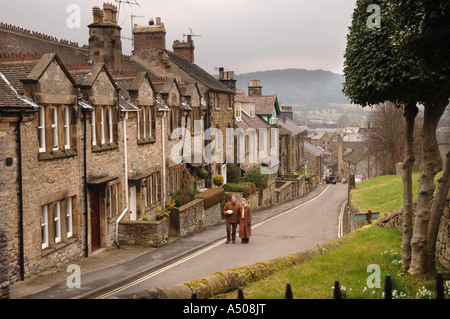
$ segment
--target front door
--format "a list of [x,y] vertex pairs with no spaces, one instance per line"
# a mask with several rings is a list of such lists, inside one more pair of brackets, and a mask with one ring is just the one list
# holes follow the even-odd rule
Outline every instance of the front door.
[[100,196],[99,192],[92,192],[90,197],[91,199],[91,220],[90,218],[91,226],[91,250],[94,251],[100,248],[101,246],[100,223]]
[[136,221],[137,217],[137,209],[136,200],[137,190],[136,186],[134,186],[130,188],[130,220],[132,221]]

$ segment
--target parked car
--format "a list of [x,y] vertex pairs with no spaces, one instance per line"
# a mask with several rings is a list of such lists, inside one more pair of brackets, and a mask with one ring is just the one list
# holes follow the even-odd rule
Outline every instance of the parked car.
[[355,183],[361,182],[365,180],[365,179],[364,175],[355,175]]
[[326,184],[330,184],[330,183],[335,185],[336,183],[336,177],[333,175],[329,175],[331,176],[327,176],[326,179]]

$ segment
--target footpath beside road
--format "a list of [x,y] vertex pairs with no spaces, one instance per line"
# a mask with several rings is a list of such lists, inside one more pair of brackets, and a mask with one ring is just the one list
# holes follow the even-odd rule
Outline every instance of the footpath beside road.
[[[225,239],[225,229],[223,223],[211,227],[187,237],[175,238],[169,238],[168,243],[160,248],[148,248],[132,246],[102,250],[87,258],[81,258],[68,264],[30,277],[21,282],[17,282],[10,286],[10,299],[73,299],[92,298],[99,295],[103,292],[130,281],[143,275],[157,270],[214,243]],[[253,225],[283,213],[316,197],[327,189],[327,185],[319,185],[304,197],[295,199],[254,213]],[[67,284],[68,279],[72,274],[68,265],[73,265],[80,270],[80,288],[69,288]]]

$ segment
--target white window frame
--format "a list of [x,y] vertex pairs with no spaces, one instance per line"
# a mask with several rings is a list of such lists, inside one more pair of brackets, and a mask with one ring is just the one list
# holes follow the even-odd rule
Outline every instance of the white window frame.
[[66,201],[66,222],[67,238],[69,238],[73,236],[73,198],[68,198]]
[[39,106],[39,110],[38,115],[39,113],[38,124],[39,152],[41,153],[46,152],[46,142],[45,123],[45,109],[43,106]]
[[69,107],[65,107],[63,108],[64,124],[63,122],[64,129],[65,147],[66,150],[71,148],[70,143],[70,111]]
[[148,187],[150,187],[149,189],[150,205],[153,205],[154,201],[153,194],[153,176],[152,174],[149,178]]
[[112,186],[109,186],[107,189],[107,206],[108,214],[111,219],[112,215]]
[[135,113],[137,113],[137,137],[139,141],[141,135],[140,132],[140,114],[141,112],[140,111]]
[[119,203],[118,196],[119,198],[118,189],[118,184],[116,184],[114,185],[115,205],[115,214],[116,216],[119,212]]
[[149,138],[153,137],[152,136],[152,108],[150,107],[148,107],[148,122],[149,134]]
[[59,201],[54,203],[53,214],[54,226],[55,244],[61,242],[61,206]]
[[101,136],[101,143],[102,145],[105,144],[105,119],[104,108],[102,107],[100,107],[100,118]]
[[109,107],[107,109],[107,126],[109,141],[107,142],[112,143],[113,143],[113,131],[112,114],[112,109],[113,108]]
[[250,106],[250,116],[251,118],[255,118],[256,115],[255,110],[255,106],[256,105],[252,104]]
[[48,205],[44,205],[42,206],[41,207],[41,232],[42,236],[41,243],[41,249],[45,249],[49,247],[49,240],[48,236],[49,232],[48,223]]
[[237,104],[236,102],[236,118],[237,120],[241,120],[242,110],[242,105],[239,101]]
[[91,117],[92,135],[92,144],[93,146],[97,145],[97,141],[96,126],[96,116],[95,109],[92,113],[91,111]]
[[146,132],[147,131],[146,124],[146,108],[144,107],[142,108],[143,114],[143,119],[142,117],[143,123],[143,138],[145,139],[147,135]]
[[214,95],[214,105],[216,110],[220,110],[219,101],[219,93],[215,92]]
[[51,122],[52,132],[52,147],[53,151],[57,150],[59,149],[58,130],[58,110],[56,107],[52,107],[51,110],[51,118],[52,124]]

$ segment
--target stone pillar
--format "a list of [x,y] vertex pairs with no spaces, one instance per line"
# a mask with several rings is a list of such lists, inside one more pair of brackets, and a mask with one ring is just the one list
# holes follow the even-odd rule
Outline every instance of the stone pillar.
[[7,240],[5,231],[0,227],[0,299],[10,299],[9,292],[9,268],[7,256]]

